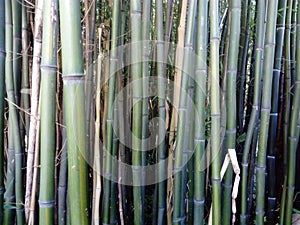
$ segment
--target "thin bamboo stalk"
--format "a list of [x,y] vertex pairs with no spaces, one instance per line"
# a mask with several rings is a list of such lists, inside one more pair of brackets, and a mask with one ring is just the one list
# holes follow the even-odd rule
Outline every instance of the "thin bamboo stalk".
[[[71,224],[86,225],[88,224],[88,209],[87,186],[87,169],[85,160],[86,154],[85,115],[84,107],[85,103],[84,98],[84,83],[83,64],[81,40],[80,11],[80,1],[68,0],[59,0],[60,24],[62,51],[62,58],[64,98],[66,121],[66,126],[68,149],[68,186],[70,214]],[[70,21],[72,21],[72,25],[70,25]]]
[[[290,126],[289,130],[288,149],[288,171],[286,197],[285,220],[285,224],[292,224],[292,213],[294,198],[295,183],[296,167],[296,156],[297,148],[299,141],[299,137],[300,131],[299,126],[300,98],[300,66],[298,62],[296,68],[295,91],[293,97],[293,101],[291,109]],[[299,27],[300,21],[300,11],[298,7],[297,14],[297,29],[296,27],[297,37],[300,36],[300,31]],[[300,60],[300,39],[298,38],[296,40],[297,55],[296,56],[297,62]]]
[[109,61],[110,61],[109,65],[108,90],[107,112],[106,121],[106,147],[104,171],[105,176],[104,185],[103,211],[102,223],[108,224],[110,220],[110,214],[109,216],[110,208],[110,196],[115,193],[111,193],[111,189],[112,169],[112,164],[113,142],[113,129],[114,109],[114,105],[113,103],[115,94],[116,82],[116,73],[118,64],[118,57],[117,48],[119,28],[118,23],[118,18],[120,10],[120,1],[114,1],[113,3],[112,26],[111,24],[112,29],[111,38],[112,38],[111,43],[111,49]]
[[13,29],[13,70],[14,80],[15,96],[16,104],[19,105],[20,103],[20,96],[21,82],[21,78],[22,58],[20,57],[22,50],[22,44],[21,40],[22,36],[22,7],[21,2],[16,0],[12,0],[12,9]]
[[256,58],[254,76],[254,91],[253,104],[249,123],[247,131],[246,139],[244,147],[242,163],[241,192],[241,211],[240,218],[241,224],[248,224],[247,206],[248,180],[249,155],[251,144],[254,136],[255,138],[254,132],[257,125],[259,113],[261,90],[261,82],[263,61],[264,49],[265,17],[265,1],[258,1],[256,12],[257,16],[256,36],[255,45],[255,54]]
[[39,103],[40,67],[41,54],[42,44],[42,12],[44,0],[39,0],[35,6],[34,29],[33,58],[32,65],[32,69],[31,82],[32,80],[31,89],[31,109],[29,130],[28,139],[27,166],[26,164],[26,179],[25,202],[25,214],[26,222],[28,219],[31,193],[33,174],[33,169],[35,149],[35,143],[37,126],[38,108]]
[[206,92],[207,70],[207,51],[208,37],[207,33],[208,29],[208,1],[204,0],[198,1],[198,8],[197,39],[196,54],[197,58],[195,72],[195,124],[194,143],[195,147],[194,164],[194,211],[193,216],[194,224],[204,225],[205,217],[205,174],[206,160],[204,160],[205,148],[205,112]]
[[[25,110],[29,110],[30,104],[30,96],[28,92],[30,87],[29,82],[29,51],[28,30],[28,14],[24,5],[25,0],[23,0],[22,3],[22,55],[22,78],[21,101]],[[28,140],[29,128],[30,118],[29,114],[25,113],[23,113],[23,114],[25,118],[25,132]]]
[[46,1],[43,7],[43,37],[42,52],[41,75],[41,97],[40,101],[41,107],[41,135],[40,164],[41,162],[40,171],[40,178],[39,207],[39,216],[40,220],[39,224],[54,224],[55,185],[54,175],[55,165],[55,155],[56,143],[55,139],[56,127],[55,120],[56,122],[56,86],[57,64],[57,17],[58,9],[57,0],[52,0],[50,1]]
[[265,62],[263,68],[263,84],[262,93],[261,116],[261,126],[258,145],[258,154],[256,168],[257,181],[256,186],[256,224],[264,224],[265,204],[265,175],[266,163],[267,145],[267,141],[269,126],[269,122],[271,106],[272,82],[272,72],[274,63],[274,59],[276,26],[276,20],[278,1],[274,0],[269,2],[267,6],[267,17],[265,39],[265,44],[264,42],[265,50]]
[[220,125],[220,111],[219,74],[219,42],[220,44],[219,35],[219,25],[218,21],[219,9],[217,0],[209,1],[210,27],[210,64],[211,72],[210,70],[211,82],[211,120],[211,155],[212,163],[211,167],[212,191],[212,220],[213,224],[221,224],[221,205],[220,164]]
[[[3,209],[4,203],[3,205],[4,197],[4,149],[4,106],[5,88],[4,83],[5,85],[5,53],[6,55],[5,48],[5,2],[4,0],[0,0],[0,209]],[[2,225],[3,221],[3,210],[1,210],[0,213],[0,222]]]

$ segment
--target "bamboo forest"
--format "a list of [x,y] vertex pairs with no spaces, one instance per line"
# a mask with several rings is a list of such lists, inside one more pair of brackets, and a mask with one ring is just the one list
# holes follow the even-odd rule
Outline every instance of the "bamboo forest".
[[300,150],[299,138],[300,132],[300,1],[296,0],[0,0],[0,224],[7,225],[114,225],[212,225],[247,224],[290,225],[300,224]]

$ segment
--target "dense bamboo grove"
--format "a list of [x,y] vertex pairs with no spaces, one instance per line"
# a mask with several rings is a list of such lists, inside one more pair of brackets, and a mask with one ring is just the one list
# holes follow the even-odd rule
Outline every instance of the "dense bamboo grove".
[[300,8],[297,0],[181,0],[34,0],[0,0],[0,224],[8,225],[35,224],[83,225],[92,224],[160,224],[214,224],[300,224],[300,182],[297,178],[300,174],[299,136],[300,132]]

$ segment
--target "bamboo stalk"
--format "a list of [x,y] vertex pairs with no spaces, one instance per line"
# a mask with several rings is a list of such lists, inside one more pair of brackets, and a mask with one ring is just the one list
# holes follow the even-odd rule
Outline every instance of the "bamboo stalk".
[[118,25],[118,16],[120,9],[120,1],[113,1],[112,29],[111,38],[112,38],[111,43],[111,49],[109,61],[110,61],[109,65],[108,90],[107,112],[106,121],[106,148],[104,168],[105,179],[104,182],[104,187],[103,210],[103,214],[102,221],[104,224],[108,224],[110,219],[110,214],[109,216],[110,208],[110,199],[112,194],[111,191],[112,167],[113,140],[113,129],[114,109],[114,105],[113,103],[115,95],[116,80],[116,76],[118,57],[117,48],[119,28]]
[[[296,167],[296,156],[297,148],[299,141],[299,136],[300,132],[299,125],[300,100],[300,66],[298,62],[296,65],[296,75],[293,99],[291,110],[290,125],[289,131],[288,148],[288,172],[286,194],[285,220],[285,224],[291,224],[292,220],[292,213],[294,198],[295,183]],[[300,31],[299,27],[300,21],[300,11],[298,7],[297,14],[297,29],[296,27],[297,37],[300,36]],[[300,39],[298,38],[296,41],[297,55],[296,54],[297,63],[300,59]]]
[[268,141],[268,154],[267,158],[268,168],[268,201],[267,218],[268,224],[272,224],[276,223],[276,217],[275,213],[276,203],[276,197],[277,195],[275,191],[276,185],[276,171],[275,164],[276,160],[275,155],[276,134],[278,123],[278,111],[279,89],[280,75],[281,69],[282,57],[283,45],[285,33],[285,25],[286,11],[287,1],[279,1],[278,10],[280,12],[277,17],[276,40],[275,53],[275,57],[273,73],[272,90],[272,103],[270,117],[270,123]]
[[275,38],[276,30],[276,16],[278,1],[274,0],[269,2],[267,6],[267,17],[265,39],[265,44],[264,42],[265,50],[265,62],[263,68],[263,84],[262,93],[261,116],[261,126],[258,145],[258,154],[256,168],[257,181],[256,186],[257,187],[256,192],[256,224],[264,224],[265,204],[265,175],[266,163],[267,145],[267,141],[269,126],[269,122],[271,106],[272,80],[272,71],[274,63]]
[[142,200],[142,176],[140,168],[142,162],[141,145],[140,139],[142,138],[142,122],[140,119],[142,115],[142,103],[141,101],[143,96],[142,73],[142,63],[140,62],[142,58],[141,49],[142,34],[141,30],[142,26],[142,15],[141,0],[134,0],[130,2],[130,9],[131,43],[131,68],[132,80],[134,83],[132,89],[133,106],[132,111],[132,135],[133,133],[132,142],[132,162],[133,184],[133,196],[134,218],[134,225],[144,224],[144,220]]
[[0,210],[1,208],[0,215],[0,223],[3,224],[3,209],[2,211],[4,204],[4,190],[5,192],[4,185],[4,150],[5,152],[4,143],[4,106],[5,88],[4,83],[5,85],[5,54],[6,56],[5,47],[5,0],[0,0]]
[[[15,153],[14,147],[13,132],[10,128],[8,132],[7,156],[7,170],[5,190],[4,197],[5,200],[4,205],[4,218],[3,225],[13,225],[15,221],[15,211],[13,203],[15,202],[15,160],[14,151]],[[5,0],[5,50],[6,54],[5,63],[5,83],[9,76],[11,80],[13,75],[12,68],[13,70],[12,63],[12,52],[13,48],[12,43],[12,20],[11,3],[9,0]],[[10,96],[14,97],[13,93],[13,89],[9,90],[6,85],[6,93],[8,89],[10,92]],[[12,125],[12,116],[9,116],[8,123]],[[12,86],[12,81],[10,83]],[[11,108],[12,111],[12,107]]]
[[[163,0],[159,0],[155,2],[156,9],[155,10],[156,15],[155,16],[157,32],[157,65],[158,87],[158,108],[159,112],[158,112],[160,120],[165,121],[166,118],[165,93],[166,82],[165,77],[164,60],[165,54],[164,50],[165,46],[163,40],[164,42],[163,17]],[[160,164],[158,174],[158,217],[157,224],[166,224],[166,180],[165,182],[164,177],[167,171],[166,168],[166,153],[165,130],[165,123],[159,123],[158,137],[162,138],[162,142],[158,145],[157,149],[158,159],[158,163]]]
[[38,110],[39,100],[40,70],[40,66],[42,43],[42,14],[43,4],[44,0],[39,0],[35,6],[34,29],[34,35],[32,67],[32,73],[31,78],[32,82],[31,87],[31,109],[29,130],[28,139],[27,166],[26,164],[26,179],[25,202],[25,214],[26,222],[28,219],[31,193],[33,174],[33,169],[35,149],[35,144],[37,124]]
[[[228,59],[226,71],[226,101],[227,105],[226,110],[226,147],[227,151],[230,149],[236,149],[236,122],[237,108],[236,95],[237,91],[236,84],[236,79],[238,67],[239,41],[240,36],[241,6],[241,0],[230,0],[229,3],[229,22]],[[222,204],[223,209],[222,212],[222,224],[231,224],[231,210],[232,206],[231,202],[232,182],[232,168],[233,167],[229,166],[226,172],[224,180],[223,199],[222,199],[224,204]]]
[[[84,83],[83,64],[81,40],[80,11],[80,1],[68,0],[59,1],[61,39],[62,49],[63,86],[64,90],[64,98],[66,122],[66,126],[68,149],[68,182],[70,215],[71,223],[73,225],[79,224],[84,225],[88,224],[88,209],[87,186],[87,171],[85,159],[86,155],[85,115],[84,108],[85,103],[84,98]],[[72,21],[72,25],[68,22]]]
[[210,64],[211,72],[210,70],[211,82],[211,133],[211,137],[213,137],[211,140],[211,155],[212,163],[211,167],[212,191],[212,220],[213,224],[221,224],[221,204],[220,165],[220,126],[220,111],[219,74],[219,42],[220,44],[219,35],[219,30],[218,15],[219,9],[217,0],[214,0],[209,2],[210,26]]
[[184,51],[182,68],[183,68],[181,80],[180,90],[180,94],[178,112],[178,126],[176,140],[175,158],[174,165],[174,203],[173,220],[173,224],[180,224],[185,222],[185,216],[183,211],[185,210],[185,205],[184,201],[185,196],[184,187],[185,185],[181,182],[185,181],[185,176],[186,172],[185,163],[187,162],[184,157],[185,156],[184,151],[186,149],[185,140],[187,140],[185,134],[185,124],[187,117],[187,98],[189,79],[191,79],[189,76],[194,73],[192,65],[192,60],[191,55],[193,48],[193,30],[195,26],[195,22],[194,20],[196,12],[196,1],[191,1],[189,7],[188,11],[188,15],[186,27],[186,36],[184,46]]
[[[256,34],[255,47],[255,54],[256,58],[254,76],[254,91],[253,104],[249,123],[247,131],[246,138],[241,166],[242,166],[241,189],[241,211],[240,218],[241,224],[247,224],[249,215],[247,215],[247,204],[248,184],[247,180],[248,180],[249,155],[252,140],[255,139],[255,130],[258,124],[259,113],[261,93],[261,82],[263,61],[264,49],[264,43],[265,23],[264,25],[265,17],[265,2],[260,0],[256,10],[257,18]],[[249,176],[250,178],[253,176]]]
[[46,1],[43,7],[43,29],[44,27],[43,36],[42,52],[41,75],[41,100],[40,98],[41,106],[41,135],[40,164],[41,162],[40,171],[40,183],[39,204],[40,220],[39,224],[54,224],[55,185],[54,175],[55,163],[55,154],[56,144],[55,137],[56,129],[55,125],[56,117],[56,86],[57,64],[57,6],[57,0],[53,0],[51,1]]
[[198,8],[197,41],[196,54],[197,58],[195,72],[195,124],[194,143],[195,147],[194,164],[194,211],[193,216],[194,224],[204,225],[205,217],[205,171],[206,163],[204,159],[205,149],[205,112],[206,92],[207,70],[207,51],[208,37],[207,33],[208,29],[208,3],[206,0],[202,0],[198,2]]

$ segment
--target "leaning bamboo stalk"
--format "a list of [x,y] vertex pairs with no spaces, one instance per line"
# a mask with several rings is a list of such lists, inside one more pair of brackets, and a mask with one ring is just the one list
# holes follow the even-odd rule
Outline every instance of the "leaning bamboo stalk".
[[256,57],[254,73],[254,93],[252,111],[251,110],[250,120],[247,131],[245,144],[241,166],[242,166],[241,189],[241,211],[240,218],[241,224],[248,224],[247,206],[248,180],[249,155],[252,140],[255,136],[254,132],[257,127],[258,118],[260,102],[261,90],[261,84],[262,70],[264,50],[264,43],[265,23],[264,25],[265,17],[265,1],[259,1],[257,7],[257,16],[256,37],[256,41],[255,53]]
[[[236,149],[236,119],[237,108],[236,95],[237,91],[236,84],[236,79],[238,67],[239,42],[240,34],[241,5],[241,0],[230,0],[229,3],[229,16],[230,14],[229,23],[228,54],[228,58],[226,72],[226,100],[227,104],[226,111],[226,147],[227,151],[230,149]],[[223,199],[222,224],[231,224],[231,210],[232,206],[231,202],[232,182],[232,168],[233,167],[229,166],[226,172],[224,180]]]
[[[68,0],[59,0],[60,23],[62,54],[63,83],[64,95],[64,101],[66,121],[66,126],[68,150],[68,187],[70,214],[71,224],[86,225],[88,224],[87,173],[86,161],[85,162],[86,152],[85,117],[84,107],[85,103],[84,98],[84,85],[83,62],[81,40],[80,11],[80,1]],[[70,25],[70,21],[72,21],[72,25]]]
[[[0,209],[3,209],[4,191],[4,156],[4,106],[5,86],[4,88],[5,80],[5,0],[0,0]],[[0,213],[0,222],[2,225],[3,221],[3,210],[1,210]]]
[[[292,220],[292,213],[294,198],[295,183],[296,167],[296,161],[297,157],[296,156],[297,148],[299,141],[299,136],[300,132],[299,125],[300,98],[300,64],[296,63],[296,68],[295,91],[293,97],[293,101],[291,109],[290,127],[289,131],[288,148],[288,171],[287,184],[286,197],[285,220],[285,224],[291,224]],[[298,7],[297,14],[297,26],[296,30],[297,34],[296,45],[297,50],[296,55],[296,59],[299,63],[300,57],[300,16],[300,11]]]
[[267,18],[265,38],[265,58],[264,56],[265,62],[263,68],[263,86],[262,93],[261,116],[261,126],[258,145],[258,154],[256,168],[257,179],[256,200],[256,223],[259,225],[264,224],[265,204],[265,175],[266,163],[267,145],[267,141],[269,126],[269,122],[271,106],[272,80],[272,73],[274,62],[275,39],[276,29],[276,20],[278,0],[268,2],[267,8]]
[[54,175],[55,167],[55,155],[56,143],[55,139],[56,133],[56,86],[57,64],[57,9],[58,7],[57,0],[45,1],[43,8],[43,29],[42,59],[41,68],[41,99],[40,97],[41,111],[40,120],[41,126],[41,132],[40,165],[40,183],[39,202],[39,216],[40,220],[39,224],[54,224],[55,185]]
[[97,66],[96,89],[96,96],[95,103],[96,109],[95,132],[94,155],[94,177],[93,177],[95,185],[94,186],[94,198],[92,210],[93,220],[93,224],[95,225],[99,225],[100,221],[100,208],[101,186],[101,178],[100,174],[101,172],[100,143],[101,115],[100,117],[101,109],[101,86],[102,64],[102,60],[103,62],[102,55],[101,41],[102,37],[102,27],[100,27],[99,29],[98,27],[99,43],[99,53],[97,61]]
[[191,66],[192,60],[191,54],[193,49],[193,30],[195,26],[196,1],[192,0],[190,3],[188,11],[188,15],[186,27],[186,36],[184,46],[183,62],[182,67],[182,75],[180,89],[180,94],[178,112],[178,127],[176,139],[175,159],[174,164],[174,200],[173,223],[176,224],[180,224],[184,223],[185,219],[184,211],[185,207],[184,196],[185,198],[184,185],[183,180],[185,177],[186,171],[185,162],[186,164],[185,158],[186,154],[185,150],[187,141],[185,142],[186,138],[185,134],[186,134],[185,124],[187,117],[187,104],[188,100],[187,98],[189,79],[193,79],[189,76],[194,73],[193,67]]
[[211,153],[210,151],[212,162],[211,168],[212,190],[212,220],[213,224],[221,224],[221,204],[220,165],[220,142],[220,112],[219,73],[219,32],[218,13],[219,15],[218,0],[214,0],[209,2],[210,26],[210,61],[211,91],[211,142]]
[[35,144],[37,125],[39,95],[40,75],[40,66],[42,43],[42,18],[43,0],[38,0],[35,8],[34,31],[33,56],[32,69],[31,81],[32,79],[31,90],[31,110],[29,130],[28,139],[28,146],[26,172],[26,179],[25,202],[25,217],[27,221],[28,219],[32,184],[33,174],[33,169],[35,149]]

